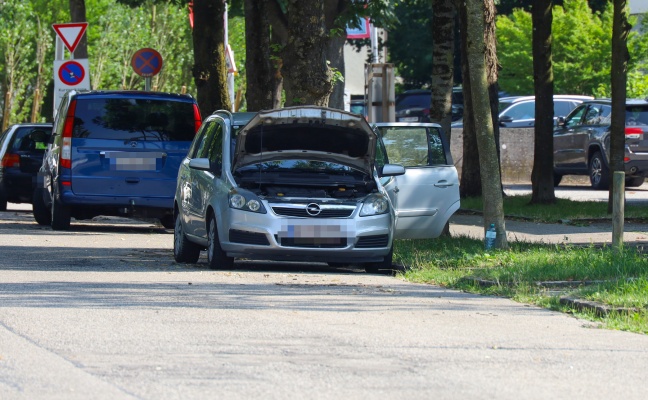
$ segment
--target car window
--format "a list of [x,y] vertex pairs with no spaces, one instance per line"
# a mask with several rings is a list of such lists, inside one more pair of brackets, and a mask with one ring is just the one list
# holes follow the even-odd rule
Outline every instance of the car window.
[[400,164],[406,167],[416,167],[432,165],[446,165],[447,161],[441,135],[441,130],[437,128],[415,127],[380,127],[384,144],[386,148],[390,163]]
[[648,106],[626,106],[626,125],[648,125]]
[[78,98],[76,107],[73,137],[78,138],[153,141],[191,141],[194,137],[195,129],[193,104],[189,102],[140,98]]
[[221,164],[222,150],[222,126],[216,121],[210,121],[204,131],[204,140],[201,140],[196,152],[196,158],[207,158],[214,164],[220,166]]
[[583,122],[584,125],[594,125],[609,124],[610,120],[611,108],[608,106],[601,104],[590,104],[586,110]]
[[188,154],[188,158],[196,158],[196,154],[199,148],[203,143],[205,139],[205,133],[212,122],[210,121],[202,125],[197,134],[189,149]]
[[50,135],[51,135],[52,128],[46,127],[35,127],[21,127],[17,128],[13,135],[11,147],[12,151],[44,151]]
[[510,117],[514,120],[527,119],[533,119],[535,115],[535,101],[530,101],[528,102],[524,102],[512,105],[509,109],[504,111],[503,115]]
[[564,116],[568,115],[571,110],[576,106],[576,103],[572,102],[573,101],[554,100],[554,115],[555,117]]
[[582,105],[578,107],[566,118],[565,125],[567,127],[575,127],[573,126],[579,125],[587,107],[586,105]]

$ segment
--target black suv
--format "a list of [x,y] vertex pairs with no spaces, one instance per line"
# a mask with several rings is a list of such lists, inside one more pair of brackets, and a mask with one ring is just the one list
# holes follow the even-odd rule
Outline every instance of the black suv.
[[13,124],[0,135],[0,211],[6,210],[7,202],[18,203],[32,203],[33,194],[37,173],[42,163],[44,153],[52,131],[52,124],[37,123]]
[[[557,186],[564,175],[589,175],[592,188],[604,190],[608,188],[610,183],[609,162],[611,111],[611,99],[600,99],[584,102],[576,108],[565,118],[559,118],[557,129],[553,132],[554,150],[554,182]],[[626,103],[625,154],[624,158],[626,178],[626,187],[636,187],[641,185],[648,174],[648,142],[646,138],[648,133],[648,100],[632,100],[628,99]]]
[[[431,91],[423,89],[416,89],[407,91],[397,96],[395,103],[395,112],[396,122],[431,122],[429,117],[431,101]],[[463,114],[463,93],[462,88],[455,87],[452,93],[452,121],[456,121],[462,118]]]

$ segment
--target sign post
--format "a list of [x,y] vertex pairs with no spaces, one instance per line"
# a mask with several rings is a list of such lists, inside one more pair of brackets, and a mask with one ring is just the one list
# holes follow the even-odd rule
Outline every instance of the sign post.
[[[85,32],[88,25],[87,21],[78,23],[73,23],[53,24],[52,26],[57,35],[54,68],[54,117],[56,117],[58,106],[65,92],[72,89],[81,90],[90,90],[89,68],[88,59],[80,59],[74,60],[74,52]],[[70,53],[70,60],[64,61],[64,54],[63,45],[67,48]]]
[[151,77],[159,73],[163,65],[163,59],[159,52],[150,48],[142,48],[133,54],[131,61],[131,65],[135,73],[145,78],[145,91],[151,91]]

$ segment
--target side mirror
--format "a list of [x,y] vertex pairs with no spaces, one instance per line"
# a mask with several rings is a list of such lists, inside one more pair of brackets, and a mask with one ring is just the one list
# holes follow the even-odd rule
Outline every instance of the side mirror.
[[403,166],[399,164],[385,164],[379,174],[380,177],[395,176],[402,175],[406,173],[404,166]]
[[561,116],[556,119],[556,126],[561,128],[565,126],[566,121],[565,117]]
[[499,120],[501,124],[502,123],[509,123],[513,122],[513,118],[511,116],[503,115],[505,116],[501,116]]
[[199,170],[210,171],[211,167],[209,159],[205,158],[195,158],[190,160],[189,165],[190,168]]

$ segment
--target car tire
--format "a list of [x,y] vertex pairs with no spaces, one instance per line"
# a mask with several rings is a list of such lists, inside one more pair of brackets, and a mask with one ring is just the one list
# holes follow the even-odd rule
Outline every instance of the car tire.
[[554,180],[553,179],[554,185],[554,187],[558,187],[562,180],[563,176],[564,175],[559,174],[554,172],[553,176]]
[[160,222],[162,226],[166,229],[175,229],[175,221],[172,214],[168,214],[163,217],[158,219]]
[[43,198],[44,192],[44,188],[36,188],[34,191],[32,200],[33,214],[35,221],[40,225],[51,225],[51,212],[47,207]]
[[217,224],[215,215],[212,215],[209,221],[209,224],[207,228],[208,232],[208,244],[207,251],[209,268],[214,270],[223,269],[231,269],[233,266],[234,257],[228,257],[221,247],[218,235]]
[[630,178],[627,178],[625,184],[626,187],[637,187],[641,186],[644,182],[644,177],[634,177]]
[[591,158],[589,164],[589,175],[592,188],[598,190],[607,190],[609,187],[609,171],[604,159],[600,152],[595,152]]
[[51,208],[51,226],[53,230],[68,230],[70,227],[71,216],[71,212],[69,206],[63,205],[60,201],[60,197],[58,193],[58,189],[56,189],[56,185],[54,185],[53,196]]
[[173,252],[175,261],[181,263],[189,263],[196,264],[200,256],[201,247],[199,245],[188,240],[184,231],[184,228],[182,224],[181,218],[179,215],[175,218],[174,229],[174,243]]
[[392,262],[393,256],[393,244],[392,247],[387,255],[385,255],[383,261],[377,262],[365,263],[364,267],[367,273],[378,274],[392,274],[393,272]]
[[6,211],[7,209],[7,204],[8,202],[6,194],[4,190],[5,189],[0,188],[0,211]]

